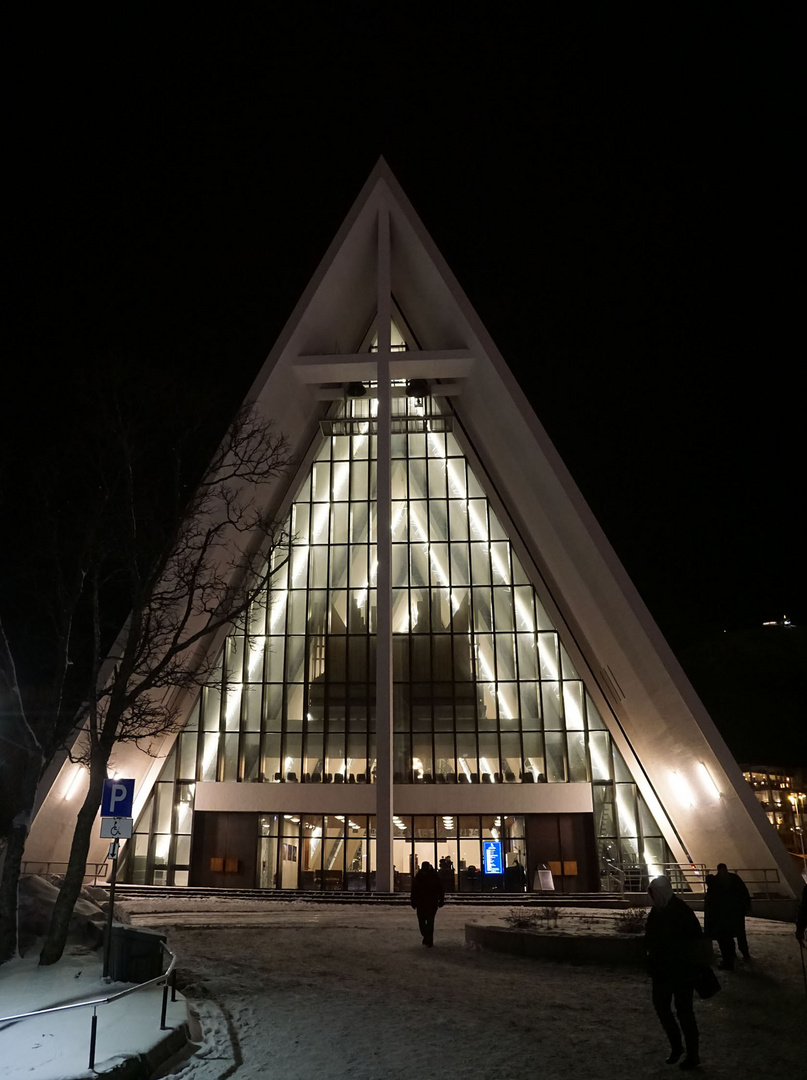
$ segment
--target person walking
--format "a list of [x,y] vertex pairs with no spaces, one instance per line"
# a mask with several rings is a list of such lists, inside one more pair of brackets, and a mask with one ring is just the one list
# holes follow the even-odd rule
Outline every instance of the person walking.
[[704,906],[706,935],[717,941],[721,956],[720,968],[733,971],[736,957],[735,940],[745,961],[751,958],[745,930],[745,916],[750,913],[751,901],[749,891],[739,875],[729,872],[725,863],[719,863],[716,875],[709,875],[706,879],[707,888]]
[[[652,1003],[671,1046],[667,1064],[675,1064],[685,1054],[679,1068],[688,1070],[699,1066],[699,1033],[693,1007],[694,977],[700,958],[698,954],[702,931],[696,916],[686,903],[674,895],[671,883],[665,875],[651,881],[648,890],[652,905],[647,922],[645,938],[649,971],[652,981]],[[672,1009],[674,1001],[678,1023]]]
[[444,890],[443,885],[437,872],[429,862],[423,862],[414,879],[412,889],[410,902],[412,907],[416,911],[423,944],[428,947],[433,947],[434,923],[436,912],[444,903]]
[[795,935],[798,942],[803,950],[805,947],[804,938],[807,927],[807,884],[805,884],[797,913]]

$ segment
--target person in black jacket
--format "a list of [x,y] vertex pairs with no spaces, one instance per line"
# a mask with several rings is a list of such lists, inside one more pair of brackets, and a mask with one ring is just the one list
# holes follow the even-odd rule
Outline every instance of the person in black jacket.
[[749,891],[739,875],[729,872],[725,863],[719,863],[716,875],[708,875],[705,882],[707,887],[704,908],[706,934],[717,941],[721,954],[721,962],[718,966],[726,970],[733,970],[735,962],[735,939],[745,961],[751,959],[745,929],[745,916],[750,912],[751,902]]
[[[698,941],[703,935],[696,915],[683,901],[674,895],[670,881],[665,875],[651,881],[648,891],[653,905],[648,917],[645,938],[649,970],[652,980],[652,999],[655,1010],[670,1043],[670,1054],[666,1062],[673,1065],[686,1052],[680,1068],[693,1069],[699,1065],[699,1034],[693,1008],[694,977],[698,961]],[[673,1000],[678,1020],[677,1024],[672,1009]]]
[[429,862],[424,862],[418,871],[414,878],[410,901],[412,908],[416,910],[423,944],[428,947],[433,947],[434,921],[437,910],[444,905],[444,890],[443,885],[437,872]]
[[805,884],[797,913],[795,935],[800,947],[805,948],[804,940],[805,930],[807,930],[807,884]]

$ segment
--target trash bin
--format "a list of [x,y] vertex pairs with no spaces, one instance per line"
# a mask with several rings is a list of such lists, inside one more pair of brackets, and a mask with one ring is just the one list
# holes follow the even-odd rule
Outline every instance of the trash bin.
[[154,931],[121,925],[113,925],[111,932],[109,966],[109,976],[113,981],[142,983],[158,977],[163,971],[163,954],[162,945],[167,937]]

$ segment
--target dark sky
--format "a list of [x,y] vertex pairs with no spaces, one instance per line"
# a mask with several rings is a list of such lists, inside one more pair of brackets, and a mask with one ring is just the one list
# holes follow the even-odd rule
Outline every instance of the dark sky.
[[3,363],[4,551],[22,560],[35,511],[21,495],[31,443],[48,449],[63,413],[75,407],[79,374],[129,359],[167,374],[215,380],[223,417],[238,405],[378,156],[383,153],[521,384],[665,634],[677,650],[784,616],[807,623],[803,559],[804,393],[799,380],[803,347],[796,337],[796,193],[805,183],[797,163],[795,27],[789,10],[743,12],[683,6],[643,22],[611,8],[558,25],[507,19],[489,5],[426,14],[428,6],[297,5],[305,14],[258,23],[238,14],[220,22],[166,20],[153,9],[82,22],[57,16],[11,29],[5,175],[11,278]]

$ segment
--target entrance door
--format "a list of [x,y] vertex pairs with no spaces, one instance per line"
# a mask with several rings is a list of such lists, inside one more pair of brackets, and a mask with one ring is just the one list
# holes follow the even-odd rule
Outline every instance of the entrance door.
[[258,836],[257,815],[249,813],[223,812],[201,812],[194,813],[192,853],[189,884],[195,886],[229,888],[256,888],[256,859]]
[[552,873],[555,890],[566,893],[598,891],[598,879],[593,814],[543,814],[526,816],[528,890],[538,890],[540,885],[537,879],[537,870],[547,865]]

